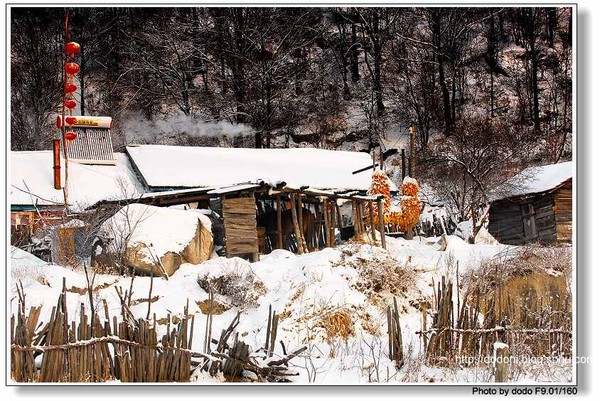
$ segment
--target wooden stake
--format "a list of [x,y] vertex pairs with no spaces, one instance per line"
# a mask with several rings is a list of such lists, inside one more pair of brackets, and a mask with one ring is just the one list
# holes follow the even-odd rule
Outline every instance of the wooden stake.
[[496,346],[498,344],[495,344],[495,358],[496,357],[494,374],[495,378],[495,382],[507,382],[508,371],[509,347],[507,344],[500,344],[500,346]]

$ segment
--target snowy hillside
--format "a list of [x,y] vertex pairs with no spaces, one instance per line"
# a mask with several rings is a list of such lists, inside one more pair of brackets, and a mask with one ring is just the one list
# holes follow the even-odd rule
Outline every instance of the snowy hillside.
[[[221,333],[240,310],[239,337],[256,350],[264,345],[269,306],[279,314],[279,332],[275,349],[276,356],[306,345],[307,350],[291,362],[290,369],[299,375],[291,378],[294,383],[349,384],[376,382],[488,382],[491,367],[459,368],[428,367],[421,358],[422,341],[415,332],[421,329],[421,301],[432,302],[432,281],[444,276],[456,281],[456,263],[462,281],[483,261],[500,254],[510,253],[517,248],[499,245],[469,245],[457,237],[449,236],[446,251],[440,251],[435,239],[418,238],[412,241],[388,238],[389,251],[367,245],[350,244],[298,256],[287,251],[277,250],[253,264],[238,258],[217,257],[199,265],[184,264],[171,278],[129,277],[101,274],[94,277],[93,299],[97,305],[104,299],[111,315],[118,315],[121,307],[115,290],[132,289],[131,311],[140,318],[148,314],[148,299],[152,300],[150,307],[159,322],[159,331],[164,332],[167,315],[174,319],[182,314],[187,303],[195,316],[194,337],[190,349],[201,350],[205,332],[207,292],[200,287],[209,280],[216,286],[214,319],[212,333]],[[83,270],[43,264],[23,251],[13,254],[11,294],[13,313],[16,307],[16,284],[22,282],[29,306],[42,305],[41,322],[48,319],[53,305],[61,290],[62,280],[66,278],[68,311],[71,316],[77,315],[81,305],[90,306]],[[398,370],[387,356],[386,308],[395,296],[398,300],[406,361],[405,365]],[[517,381],[570,381],[570,364],[555,365],[551,372],[542,373],[538,370],[522,373]],[[198,371],[191,380],[215,382],[224,380]],[[36,274],[22,274],[25,265]],[[219,287],[219,282],[227,282],[227,287]]]

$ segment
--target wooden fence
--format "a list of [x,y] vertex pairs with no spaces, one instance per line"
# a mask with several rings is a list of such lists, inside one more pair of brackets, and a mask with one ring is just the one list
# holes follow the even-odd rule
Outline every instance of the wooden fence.
[[[260,381],[287,381],[286,377],[296,374],[287,370],[287,362],[304,351],[305,346],[277,360],[271,360],[264,365],[251,354],[260,356],[260,352],[252,352],[247,344],[239,340],[235,330],[239,322],[239,313],[221,334],[218,341],[209,337],[212,330],[212,310],[207,315],[208,336],[205,340],[205,352],[197,352],[190,349],[193,338],[194,314],[189,314],[187,305],[181,318],[168,315],[166,321],[166,333],[159,340],[156,314],[152,319],[136,319],[129,308],[126,295],[118,293],[121,303],[121,317],[109,317],[107,302],[103,302],[105,320],[101,321],[97,313],[87,311],[83,303],[77,316],[70,318],[66,306],[67,286],[63,278],[63,289],[47,323],[39,323],[41,306],[26,308],[25,293],[22,287],[18,287],[18,311],[11,318],[11,376],[15,382],[102,382],[110,380],[118,380],[122,382],[187,382],[196,367],[215,375],[221,371],[228,380],[239,381],[242,370],[250,370]],[[274,340],[276,334],[276,326],[271,331]],[[263,360],[267,359],[267,350],[263,350]],[[214,351],[210,345],[213,341],[216,345]],[[268,318],[276,320],[275,314]]]
[[63,290],[47,324],[38,324],[41,307],[31,307],[26,315],[24,290],[19,288],[19,309],[17,315],[11,317],[11,370],[13,379],[18,382],[101,382],[109,380],[119,380],[123,382],[176,382],[189,381],[193,356],[207,357],[187,349],[193,337],[193,315],[189,316],[186,308],[182,319],[176,324],[167,323],[167,333],[159,339],[157,332],[157,320],[135,319],[124,303],[122,311],[123,319],[117,322],[117,317],[109,318],[108,307],[104,301],[104,313],[107,318],[102,322],[96,313],[89,314],[82,303],[77,319],[69,317],[66,306],[66,285],[63,281]]
[[[483,357],[493,355],[494,343],[499,342],[507,344],[513,352],[523,355],[556,357],[557,356],[570,357],[572,349],[572,341],[570,300],[566,300],[560,309],[550,308],[541,299],[529,304],[537,305],[533,310],[528,310],[529,318],[524,320],[520,315],[524,312],[513,306],[508,295],[508,302],[501,299],[504,292],[501,287],[491,294],[482,294],[477,288],[467,289],[462,299],[454,289],[454,283],[442,276],[441,282],[433,283],[433,308],[430,323],[427,303],[422,303],[422,330],[416,332],[421,338],[424,352],[428,361],[433,364],[447,364],[461,357],[460,361],[478,361]],[[481,305],[486,305],[486,312],[481,312]]]

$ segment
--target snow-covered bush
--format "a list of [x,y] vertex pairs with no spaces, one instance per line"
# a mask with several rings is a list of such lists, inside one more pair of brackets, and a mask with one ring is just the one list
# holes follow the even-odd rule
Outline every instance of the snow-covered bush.
[[240,258],[218,258],[205,263],[205,267],[207,272],[199,274],[197,282],[204,291],[208,292],[212,289],[213,292],[225,298],[227,302],[233,306],[241,308],[249,308],[256,307],[258,299],[267,292],[264,284],[256,275],[252,270],[250,263]]
[[365,247],[359,248],[348,247],[344,249],[342,260],[339,264],[355,269],[358,274],[353,286],[366,295],[373,301],[383,301],[386,294],[403,295],[412,289],[415,283],[414,272],[398,261],[385,251],[379,248],[369,248]]

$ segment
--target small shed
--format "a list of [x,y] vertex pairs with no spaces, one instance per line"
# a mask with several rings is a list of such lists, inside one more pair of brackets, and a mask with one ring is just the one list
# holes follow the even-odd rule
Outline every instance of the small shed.
[[557,164],[528,168],[511,178],[494,190],[490,206],[488,231],[501,243],[517,245],[535,242],[546,244],[557,242],[572,242],[572,185],[573,167],[571,161]]

